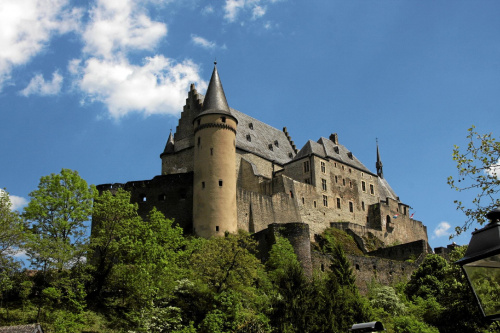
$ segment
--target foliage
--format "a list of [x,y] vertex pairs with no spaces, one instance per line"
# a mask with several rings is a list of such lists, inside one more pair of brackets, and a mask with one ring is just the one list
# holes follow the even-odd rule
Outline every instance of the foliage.
[[480,224],[486,223],[485,214],[495,208],[500,206],[500,142],[495,139],[491,133],[487,134],[481,134],[476,131],[473,125],[468,131],[467,139],[469,141],[465,150],[455,145],[453,151],[453,159],[457,164],[458,175],[455,179],[453,176],[448,177],[448,183],[451,188],[461,192],[463,191],[472,192],[475,196],[472,202],[472,207],[459,200],[454,201],[458,209],[464,212],[467,219],[463,226],[457,226],[455,230],[458,235],[465,231],[476,221]]
[[22,239],[23,226],[19,214],[15,211],[11,211],[12,205],[8,192],[0,189],[0,258],[4,258],[8,255],[14,254],[21,245]]
[[41,178],[38,189],[30,193],[31,200],[25,209],[23,216],[29,223],[26,246],[27,253],[33,266],[46,270],[52,268],[60,270],[69,267],[83,258],[85,252],[86,234],[86,227],[84,223],[89,220],[92,212],[92,202],[96,191],[94,187],[89,185],[79,176],[78,172],[66,169],[62,169],[60,174],[52,174]]

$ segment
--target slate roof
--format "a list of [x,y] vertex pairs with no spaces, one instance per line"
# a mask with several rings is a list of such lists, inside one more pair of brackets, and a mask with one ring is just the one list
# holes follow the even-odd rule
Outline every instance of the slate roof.
[[232,115],[229,108],[218,72],[217,70],[216,63],[215,63],[213,71],[209,85],[206,92],[205,99],[203,105],[202,112],[195,117],[195,119],[203,115],[210,114],[224,114],[230,116]]
[[387,196],[388,197],[394,200],[399,201],[399,199],[388,183],[384,178],[380,177],[378,177],[379,187],[379,196],[382,200],[386,200]]
[[[284,132],[230,107],[231,114],[237,119],[238,123],[236,134],[236,148],[247,151],[255,154],[270,161],[274,161],[282,165],[292,160],[295,155],[295,152],[287,137]],[[205,95],[198,94],[199,99],[204,103]],[[250,137],[250,142],[247,138],[248,134]],[[269,148],[272,144],[272,150]]]
[[340,144],[336,144],[332,141],[326,138],[322,137],[317,142],[309,140],[298,153],[293,160],[297,160],[312,154],[316,155],[323,158],[330,158],[341,162],[347,165],[349,165],[369,174],[374,174],[365,166],[344,146]]
[[0,333],[43,333],[43,331],[40,326],[39,324],[31,324],[27,325],[7,326],[0,327]]

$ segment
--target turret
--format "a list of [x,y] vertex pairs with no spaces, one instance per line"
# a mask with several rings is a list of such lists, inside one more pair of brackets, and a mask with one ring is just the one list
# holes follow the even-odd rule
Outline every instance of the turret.
[[378,143],[378,139],[377,142],[377,160],[376,164],[377,174],[380,178],[384,178],[383,175],[383,165],[380,158]]
[[195,234],[207,238],[214,236],[222,236],[227,232],[233,233],[237,232],[236,181],[236,151],[235,144],[237,120],[231,113],[221,83],[216,66],[215,65],[206,94],[201,112],[193,120],[194,132],[194,169],[193,192],[193,226]]

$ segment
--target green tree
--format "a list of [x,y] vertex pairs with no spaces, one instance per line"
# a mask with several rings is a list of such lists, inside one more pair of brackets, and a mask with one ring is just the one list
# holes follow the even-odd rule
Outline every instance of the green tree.
[[60,174],[52,174],[41,178],[38,189],[30,193],[31,201],[25,209],[23,216],[29,224],[26,246],[27,253],[33,266],[44,269],[55,268],[59,270],[69,267],[83,258],[85,254],[86,236],[86,229],[85,222],[89,221],[92,211],[92,203],[96,193],[94,186],[89,186],[86,181],[79,176],[77,171],[62,169]]
[[464,212],[467,219],[463,226],[457,226],[455,230],[457,234],[464,232],[476,221],[480,224],[486,223],[485,214],[495,208],[500,206],[500,142],[495,139],[491,133],[487,134],[481,134],[476,131],[473,125],[468,131],[467,137],[468,141],[467,147],[463,150],[458,146],[455,145],[453,151],[453,160],[457,163],[458,177],[448,176],[448,183],[452,189],[461,192],[465,191],[471,193],[475,196],[472,202],[472,206],[466,204],[461,200],[454,201],[458,209]]

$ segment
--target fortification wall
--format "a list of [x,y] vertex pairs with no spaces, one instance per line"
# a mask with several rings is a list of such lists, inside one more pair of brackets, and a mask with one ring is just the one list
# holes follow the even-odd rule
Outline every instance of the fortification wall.
[[175,223],[182,227],[187,234],[192,232],[193,189],[193,172],[189,173],[168,175],[157,176],[150,180],[128,182],[124,184],[120,183],[98,185],[97,188],[99,192],[108,190],[115,191],[119,188],[123,188],[131,193],[131,202],[138,204],[138,212],[141,217],[145,218],[154,206],[168,218],[175,219]]
[[311,249],[309,232],[309,228],[308,224],[296,222],[297,223],[276,223],[270,224],[268,228],[258,233],[254,234],[254,238],[258,241],[258,249],[260,257],[265,261],[269,256],[269,252],[274,244],[276,243],[276,237],[279,236],[283,237],[289,240],[300,263],[303,268],[306,275],[311,276],[312,274],[312,264]]
[[[163,154],[161,158],[162,158],[162,175],[173,174],[177,174],[191,172],[194,170],[193,147],[191,146],[190,148],[171,154]],[[179,145],[179,143],[175,143],[175,147]]]
[[[418,267],[419,263],[413,262],[396,261],[377,257],[361,256],[346,254],[347,257],[351,264],[356,280],[356,285],[362,295],[367,295],[370,284],[374,281],[384,285],[393,285],[402,281],[408,281],[412,274]],[[331,256],[312,251],[312,263],[314,271],[323,272],[328,271],[331,264]]]
[[257,232],[267,228],[270,223],[285,223],[298,221],[299,216],[293,200],[288,196],[282,193],[278,193],[271,196],[261,194],[257,192],[248,191],[239,187],[237,190],[237,205],[238,229],[245,230],[251,232]]
[[374,251],[368,252],[368,255],[373,256],[390,259],[394,260],[405,261],[410,259],[415,260],[428,253],[428,246],[426,240],[418,240],[413,242],[397,245],[385,248],[381,248]]

